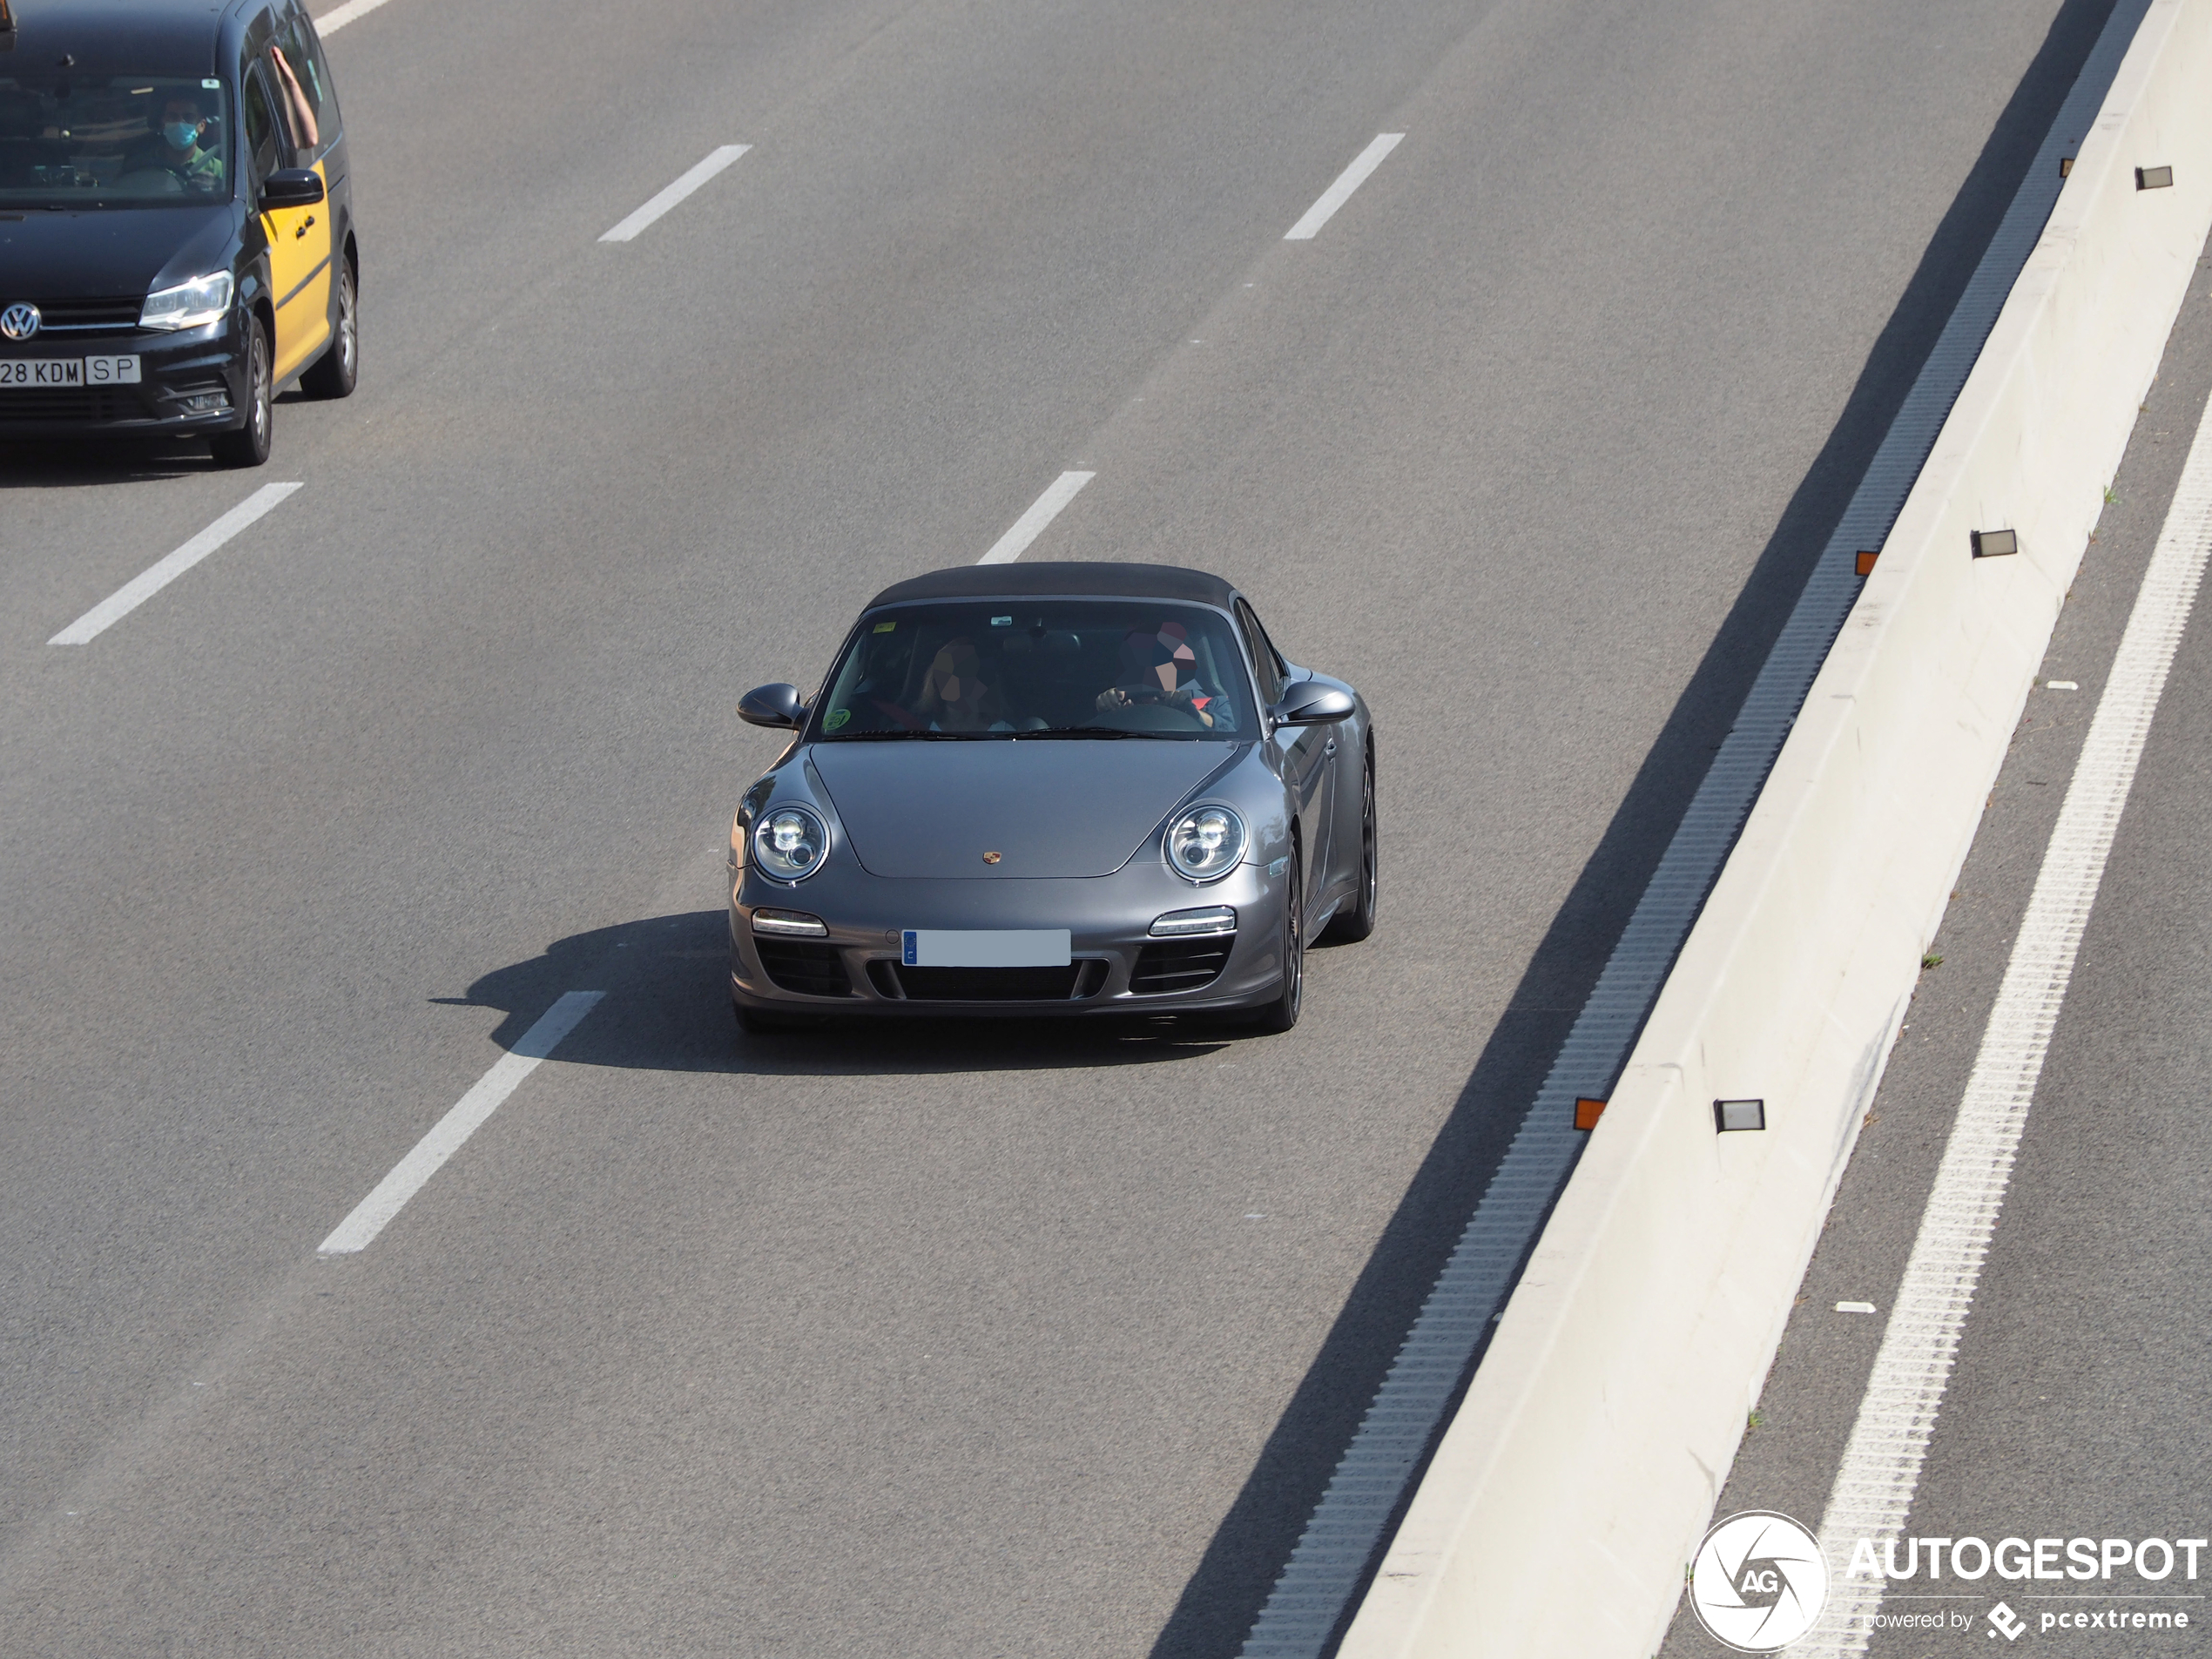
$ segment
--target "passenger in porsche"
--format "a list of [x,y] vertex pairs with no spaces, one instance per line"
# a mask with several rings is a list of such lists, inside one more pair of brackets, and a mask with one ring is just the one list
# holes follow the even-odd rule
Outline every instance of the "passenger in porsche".
[[935,654],[926,677],[916,714],[927,723],[927,729],[954,732],[1013,730],[1007,721],[1001,698],[980,678],[981,658],[974,644],[962,637],[948,642]]
[[1233,729],[1234,716],[1224,703],[1219,709],[1211,706],[1221,699],[1218,686],[1210,688],[1199,679],[1197,658],[1183,624],[1167,620],[1155,632],[1132,631],[1126,637],[1120,651],[1120,672],[1116,684],[1099,694],[1095,705],[1101,711],[1128,708],[1143,702],[1184,707],[1208,729]]

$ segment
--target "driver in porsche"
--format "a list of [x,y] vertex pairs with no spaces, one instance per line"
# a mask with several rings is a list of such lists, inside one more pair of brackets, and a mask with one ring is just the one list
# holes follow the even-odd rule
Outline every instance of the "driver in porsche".
[[1121,647],[1119,676],[1115,685],[1098,694],[1095,706],[1101,711],[1130,707],[1142,702],[1186,708],[1207,728],[1227,730],[1233,726],[1233,711],[1217,689],[1210,691],[1198,678],[1197,657],[1183,624],[1168,620],[1156,632],[1131,631]]

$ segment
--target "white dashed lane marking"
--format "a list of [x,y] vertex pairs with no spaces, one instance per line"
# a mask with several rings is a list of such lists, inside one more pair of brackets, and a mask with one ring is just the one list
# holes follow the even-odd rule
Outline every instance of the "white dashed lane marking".
[[604,994],[597,990],[565,993],[480,1080],[441,1119],[318,1247],[321,1255],[355,1253],[365,1248],[434,1175],[575,1028]]
[[50,645],[68,645],[87,643],[165,587],[303,487],[300,482],[268,483],[50,639]]
[[1065,471],[977,562],[980,565],[1014,563],[1086,484],[1096,475],[1092,471]]
[[739,144],[721,145],[598,238],[601,242],[625,242],[636,237],[745,154],[752,146]]
[[1404,133],[1385,133],[1378,135],[1285,234],[1285,239],[1312,239],[1405,137]]
[[327,13],[314,19],[317,35],[326,38],[353,22],[385,4],[387,0],[347,0]]

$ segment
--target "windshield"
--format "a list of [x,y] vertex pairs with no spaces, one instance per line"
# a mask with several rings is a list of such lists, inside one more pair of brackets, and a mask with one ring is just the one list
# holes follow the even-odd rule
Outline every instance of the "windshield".
[[868,616],[840,660],[813,722],[814,738],[827,741],[937,737],[1011,738],[1035,735],[1217,739],[1256,734],[1257,722],[1248,673],[1227,619],[1201,608],[1146,602],[1024,599],[948,602],[891,609]]
[[88,76],[57,71],[32,75],[10,66],[0,75],[0,207],[122,208],[228,199],[231,179],[229,128],[222,83],[212,78],[139,75]]

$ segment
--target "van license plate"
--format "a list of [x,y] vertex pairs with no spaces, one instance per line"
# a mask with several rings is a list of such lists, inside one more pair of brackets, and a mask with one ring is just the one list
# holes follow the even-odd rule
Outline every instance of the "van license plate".
[[140,358],[135,354],[64,359],[0,359],[0,388],[64,388],[141,383]]

